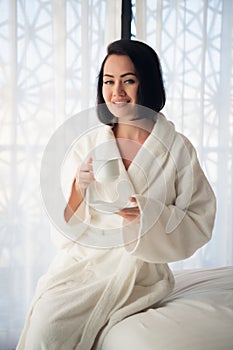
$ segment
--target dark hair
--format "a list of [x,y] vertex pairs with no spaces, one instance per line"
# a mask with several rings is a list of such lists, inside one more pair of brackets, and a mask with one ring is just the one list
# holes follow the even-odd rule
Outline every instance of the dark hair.
[[[164,106],[166,99],[161,67],[159,59],[155,51],[148,45],[142,42],[134,40],[122,39],[123,40],[118,40],[110,44],[107,48],[107,54],[102,63],[98,77],[97,94],[97,110],[100,121],[106,124],[111,124],[115,118],[108,109],[106,105],[102,94],[103,76],[104,65],[108,57],[113,54],[120,55],[125,55],[129,57],[134,65],[139,82],[139,86],[137,100],[137,104],[141,106],[147,107],[158,113]],[[151,118],[150,112],[147,118]]]

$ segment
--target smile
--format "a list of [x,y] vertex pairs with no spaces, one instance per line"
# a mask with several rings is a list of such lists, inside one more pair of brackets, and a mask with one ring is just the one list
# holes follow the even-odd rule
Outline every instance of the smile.
[[128,101],[116,101],[114,102],[113,103],[113,104],[120,107],[120,106],[124,106],[128,104],[130,102]]

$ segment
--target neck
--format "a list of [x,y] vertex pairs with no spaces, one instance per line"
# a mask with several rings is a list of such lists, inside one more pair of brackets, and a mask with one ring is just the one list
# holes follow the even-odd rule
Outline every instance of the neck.
[[117,138],[121,138],[138,141],[143,140],[148,137],[152,130],[155,122],[153,120],[147,119],[139,119],[141,120],[132,121],[125,123],[126,122],[121,122],[119,121],[114,128],[115,137]]

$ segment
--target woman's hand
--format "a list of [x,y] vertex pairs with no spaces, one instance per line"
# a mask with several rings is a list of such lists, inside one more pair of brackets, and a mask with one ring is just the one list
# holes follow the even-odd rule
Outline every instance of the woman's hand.
[[133,221],[136,220],[136,222],[139,222],[140,218],[140,211],[138,206],[137,203],[136,199],[133,197],[131,197],[129,198],[132,203],[136,205],[135,206],[130,208],[125,208],[115,213],[118,215],[129,221]]
[[92,163],[92,158],[89,158],[87,163],[82,164],[80,168],[78,168],[75,177],[75,186],[78,191],[78,189],[82,191],[83,191],[96,179],[94,179]]
[[92,160],[90,157],[88,161],[85,165],[84,163],[79,169],[78,167],[72,186],[71,194],[68,202],[66,207],[64,211],[64,217],[66,222],[68,222],[78,208],[82,202],[85,195],[85,193],[86,189],[89,185],[94,179],[92,168]]

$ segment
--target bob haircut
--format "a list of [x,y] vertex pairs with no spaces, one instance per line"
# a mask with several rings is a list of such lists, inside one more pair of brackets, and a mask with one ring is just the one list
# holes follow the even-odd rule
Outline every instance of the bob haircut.
[[[156,112],[158,112],[164,107],[166,100],[165,92],[162,75],[162,71],[159,59],[155,51],[151,47],[144,43],[139,41],[126,39],[121,39],[110,44],[107,48],[107,54],[102,63],[98,77],[97,92],[97,111],[99,120],[105,124],[110,125],[116,123],[116,119],[112,113],[108,109],[105,103],[102,92],[104,66],[107,59],[110,55],[125,55],[130,58],[134,65],[139,82],[138,94],[137,99],[137,104],[141,106],[146,107]],[[147,118],[151,119],[154,118],[154,114],[148,112],[148,115],[140,116],[139,119]]]

